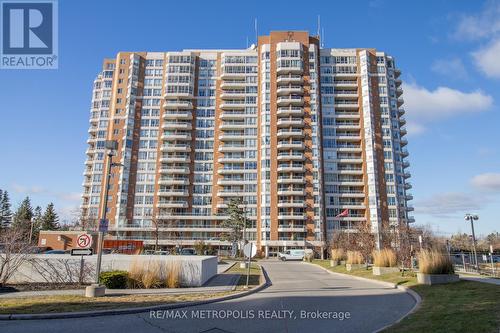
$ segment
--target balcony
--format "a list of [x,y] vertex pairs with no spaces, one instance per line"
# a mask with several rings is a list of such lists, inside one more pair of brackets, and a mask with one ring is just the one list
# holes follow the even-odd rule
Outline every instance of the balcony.
[[286,67],[278,65],[276,71],[278,75],[292,73],[298,74],[303,72],[303,68],[302,64],[291,66]]
[[405,114],[405,109],[403,108],[398,108],[398,113],[400,117]]
[[167,162],[180,162],[189,163],[191,160],[189,156],[177,156],[173,155],[175,156],[161,156],[159,161],[164,163]]
[[304,172],[305,170],[304,166],[290,165],[278,165],[277,170],[279,172]]
[[278,84],[293,83],[301,83],[303,80],[302,75],[295,75],[289,74],[291,75],[281,75],[277,77],[277,82]]
[[189,196],[189,191],[185,190],[175,189],[167,189],[163,190],[161,189],[159,190],[158,191],[158,196]]
[[220,145],[218,149],[219,152],[237,152],[241,151],[245,149],[245,145],[232,145],[222,144],[224,145]]
[[278,138],[295,137],[304,137],[304,134],[302,130],[298,129],[280,129],[282,130],[278,130],[277,135]]
[[162,127],[162,129],[176,129],[191,130],[192,128],[192,124],[190,123],[177,122],[173,122],[167,121],[169,122],[163,122]]
[[302,116],[304,113],[304,111],[302,107],[278,107],[277,111],[277,115],[280,116]]
[[303,142],[297,141],[299,142],[294,142],[280,141],[279,143],[278,141],[277,148],[279,150],[286,150],[290,149],[299,150],[303,150],[304,148],[305,147]]
[[159,208],[186,208],[188,207],[188,203],[185,201],[159,201],[157,205],[158,205]]
[[300,96],[295,96],[291,95],[293,96],[282,96],[277,98],[277,104],[278,106],[295,105],[303,105],[304,101],[302,97]]
[[400,79],[396,79],[394,80],[396,87],[397,87],[401,86],[402,82],[402,80]]
[[279,200],[277,206],[281,208],[301,208],[305,207],[305,201],[301,200],[294,200],[296,201],[290,200]]
[[397,106],[400,107],[404,104],[404,99],[402,97],[398,97],[397,100]]
[[229,121],[225,121],[218,127],[222,130],[237,129],[244,129],[247,127],[249,127],[249,125],[247,125],[243,122],[235,122]]
[[219,117],[221,120],[236,119],[243,119],[246,115],[244,111],[233,112],[229,111],[225,111],[220,113]]
[[246,180],[242,178],[233,178],[235,179],[227,178],[222,178],[224,179],[219,179],[217,182],[218,185],[242,185],[245,183],[251,182]]
[[243,162],[245,161],[245,157],[243,156],[235,156],[233,157],[221,157],[217,159],[218,163],[234,163]]
[[245,100],[243,99],[241,100],[227,100],[220,104],[220,109],[226,110],[241,109],[245,109]]
[[303,196],[305,195],[305,191],[304,189],[288,188],[278,188],[277,194],[279,195],[288,196],[295,196],[295,195],[299,196]]
[[167,112],[164,112],[163,114],[163,118],[166,119],[178,119],[191,120],[193,117],[191,112],[189,111],[179,111],[177,112],[171,111]]
[[411,177],[411,173],[407,172],[405,172],[404,174],[403,172],[403,176],[406,180],[407,179]]
[[164,104],[164,108],[167,109],[193,109],[193,105],[192,102],[188,101],[176,100],[166,100]]
[[241,174],[246,172],[244,168],[220,168],[217,170],[218,174],[224,175],[225,174]]
[[223,90],[220,95],[220,98],[224,100],[230,99],[228,100],[230,100],[234,98],[239,99],[244,99],[246,95],[245,90]]
[[219,140],[224,141],[232,141],[236,140],[241,141],[244,134],[243,132],[239,133],[235,133],[221,132],[223,133],[219,134]]
[[190,145],[180,144],[175,144],[173,145],[162,145],[160,149],[161,151],[170,152],[191,152],[191,148]]
[[406,193],[405,197],[405,201],[406,200],[408,201],[413,200],[413,195],[408,193]]
[[352,87],[357,87],[357,80],[335,80],[333,83],[335,88],[336,87],[340,88],[345,87],[349,88]]
[[162,174],[188,174],[190,173],[190,169],[188,167],[184,167],[176,166],[168,167],[162,166],[159,171]]
[[409,154],[408,150],[404,149],[401,150],[401,155],[403,158],[409,156]]
[[161,137],[161,139],[167,141],[178,140],[182,140],[191,141],[192,139],[192,138],[191,134],[183,133],[171,133],[173,134],[167,133],[163,133]]
[[299,177],[295,176],[297,177],[278,177],[277,182],[279,184],[297,184],[304,183],[305,180],[304,177]]
[[278,217],[277,215],[278,220],[302,220],[306,219],[306,217],[303,213],[301,214],[282,213],[278,213]]
[[401,87],[397,87],[396,90],[396,96],[399,97],[403,94],[403,89]]
[[304,122],[303,119],[299,118],[279,118],[277,121],[277,126],[280,127],[286,127],[290,126],[297,127],[302,127],[304,126]]
[[357,109],[359,108],[359,104],[356,102],[343,102],[335,100],[334,104],[335,108],[350,109]]
[[408,140],[404,139],[400,139],[400,145],[403,147],[407,145],[408,144]]
[[403,161],[402,164],[403,168],[408,168],[410,166],[410,162],[406,161]]
[[[232,66],[227,66],[227,65],[223,67],[223,72],[221,75],[221,79],[225,80],[229,79],[229,80],[233,81],[236,79],[245,79],[246,77],[246,73],[242,72],[231,72],[227,70]],[[242,80],[237,80],[240,81]]]
[[412,206],[407,206],[406,209],[406,211],[414,211],[414,207]]
[[189,185],[189,179],[187,178],[174,178],[160,177],[160,179],[158,181],[159,184],[166,185]]
[[305,232],[307,231],[305,226],[303,225],[295,225],[291,224],[287,225],[280,224],[279,226],[278,224],[278,231],[281,232]]
[[227,81],[222,81],[220,87],[225,90],[226,89],[243,88],[247,85],[246,80],[225,80]]
[[405,117],[400,116],[399,118],[399,122],[400,126],[402,126],[406,124],[406,120]]
[[412,188],[412,184],[409,182],[405,182],[404,187],[406,190],[410,189]]
[[277,95],[283,95],[298,94],[302,95],[304,92],[302,86],[278,86],[277,91]]
[[291,153],[293,154],[285,153],[279,153],[277,156],[277,160],[280,161],[300,161],[304,160],[304,155],[301,153]]

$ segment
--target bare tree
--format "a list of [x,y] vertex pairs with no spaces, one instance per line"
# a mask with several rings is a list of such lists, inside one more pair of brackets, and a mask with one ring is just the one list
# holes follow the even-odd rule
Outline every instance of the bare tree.
[[21,228],[17,228],[11,227],[1,231],[0,238],[0,286],[6,284],[13,275],[15,274],[22,264],[26,262],[31,256],[33,246],[27,240],[26,232]]
[[362,255],[364,259],[366,264],[370,261],[371,255],[375,247],[375,238],[370,226],[368,222],[362,222],[357,226],[355,235],[355,249],[359,251]]

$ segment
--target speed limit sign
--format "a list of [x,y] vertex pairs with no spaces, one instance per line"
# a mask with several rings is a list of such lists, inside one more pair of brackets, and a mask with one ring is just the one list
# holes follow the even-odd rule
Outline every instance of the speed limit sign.
[[82,234],[77,236],[77,246],[80,248],[89,248],[92,244],[92,236],[88,234]]

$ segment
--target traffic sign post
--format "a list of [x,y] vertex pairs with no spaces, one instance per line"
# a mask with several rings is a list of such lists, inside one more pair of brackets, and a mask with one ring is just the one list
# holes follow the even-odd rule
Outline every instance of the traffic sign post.
[[93,252],[92,248],[87,248],[83,249],[83,248],[81,249],[72,249],[71,251],[71,255],[74,256],[88,256],[93,254]]
[[251,258],[255,256],[257,252],[257,248],[255,246],[254,247],[252,242],[250,242],[245,245],[243,250],[244,254],[248,259],[247,277],[246,280],[246,288],[248,288],[250,271],[251,259]]

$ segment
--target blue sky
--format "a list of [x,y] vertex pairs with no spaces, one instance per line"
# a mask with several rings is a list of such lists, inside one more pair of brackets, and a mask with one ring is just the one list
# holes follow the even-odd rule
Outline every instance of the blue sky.
[[44,205],[53,200],[61,215],[68,217],[72,209],[79,205],[87,134],[92,82],[105,57],[112,57],[119,51],[162,51],[201,48],[244,48],[248,37],[251,43],[255,37],[253,20],[257,17],[259,34],[266,34],[271,30],[307,30],[315,34],[319,13],[325,34],[324,47],[371,47],[386,51],[395,57],[403,75],[409,134],[409,145],[416,224],[429,225],[439,234],[470,231],[463,218],[464,212],[474,212],[481,215],[476,227],[480,234],[500,230],[500,133],[500,60],[500,1],[418,1],[408,2],[381,0],[363,1],[331,1],[315,2],[304,8],[304,1],[258,1],[250,2],[228,1],[144,1],[78,1],[60,0],[59,5],[59,70],[0,70],[0,143],[0,188],[9,190],[15,206],[25,195],[31,195],[34,204]]

